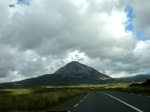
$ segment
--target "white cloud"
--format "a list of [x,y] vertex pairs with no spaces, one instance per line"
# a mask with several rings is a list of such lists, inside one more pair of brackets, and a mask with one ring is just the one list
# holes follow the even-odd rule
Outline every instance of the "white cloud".
[[9,80],[11,70],[16,80],[26,77],[26,78],[31,77],[42,75],[46,73],[52,73],[60,67],[64,65],[72,60],[77,60],[83,63],[93,67],[102,72],[114,77],[127,76],[140,73],[144,71],[148,71],[149,65],[149,41],[141,41],[137,40],[134,36],[134,32],[130,31],[125,31],[126,24],[123,24],[129,20],[126,14],[125,9],[126,5],[130,5],[133,9],[136,15],[133,21],[133,25],[137,30],[145,28],[145,35],[149,35],[149,25],[148,5],[148,1],[144,2],[145,6],[137,5],[140,3],[134,0],[132,1],[110,0],[74,0],[70,1],[66,0],[31,0],[29,6],[25,5],[20,5],[18,4],[14,7],[10,9],[8,5],[17,2],[15,1],[3,0],[0,3],[0,20],[1,24],[0,29],[0,47],[3,48],[0,52],[0,77],[3,77],[3,81],[8,80]]
[[22,80],[27,78],[25,77],[24,77],[20,74],[18,74],[18,71],[9,71],[8,75],[6,77],[2,78],[0,78],[0,83],[3,82],[9,82]]
[[138,59],[137,63],[144,64],[145,62],[145,64],[150,62],[149,60],[150,50],[150,41],[149,40],[147,41],[139,41],[136,46],[134,50],[134,54],[136,58],[137,57],[139,60]]

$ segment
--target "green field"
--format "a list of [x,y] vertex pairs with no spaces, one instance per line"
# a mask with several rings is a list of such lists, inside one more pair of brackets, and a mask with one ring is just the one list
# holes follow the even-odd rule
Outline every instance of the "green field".
[[34,111],[45,111],[50,110],[55,107],[72,99],[76,97],[78,97],[87,93],[90,91],[94,91],[109,90],[126,92],[130,92],[138,94],[146,95],[150,95],[150,86],[142,87],[144,86],[129,86],[132,84],[128,83],[114,83],[110,84],[89,84],[69,86],[46,86],[33,88],[11,89],[1,89],[0,92],[0,110],[3,111]]

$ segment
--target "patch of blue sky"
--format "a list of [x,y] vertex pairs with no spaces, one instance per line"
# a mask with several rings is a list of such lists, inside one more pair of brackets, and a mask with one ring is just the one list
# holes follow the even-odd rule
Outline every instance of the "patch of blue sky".
[[147,41],[145,40],[150,40],[150,37],[144,35],[145,30],[143,29],[142,30],[136,31],[135,32],[135,36],[138,40]]
[[17,4],[21,4],[29,6],[29,4],[30,0],[18,0],[17,3],[12,4],[8,5],[10,8],[16,7],[14,6]]
[[126,28],[125,26],[125,31],[130,31],[134,32],[135,36],[136,39],[144,41],[147,40],[149,40],[150,38],[144,35],[144,33],[145,29],[141,29],[137,31],[134,29],[133,22],[134,18],[136,18],[136,14],[134,12],[133,8],[129,5],[127,5],[125,9],[126,14],[127,14],[128,21],[126,23],[125,21]]
[[126,24],[125,30],[128,31],[134,31],[134,28],[132,24],[131,23],[127,25]]
[[128,5],[127,5],[125,9],[125,11],[127,15],[128,21],[124,24],[126,25],[125,30],[128,31],[134,31],[134,27],[132,23],[134,18],[135,18],[135,15],[132,7]]
[[20,4],[29,5],[29,1],[31,0],[18,0],[17,4]]
[[15,7],[15,5],[14,4],[8,5],[8,6],[12,8],[13,7]]

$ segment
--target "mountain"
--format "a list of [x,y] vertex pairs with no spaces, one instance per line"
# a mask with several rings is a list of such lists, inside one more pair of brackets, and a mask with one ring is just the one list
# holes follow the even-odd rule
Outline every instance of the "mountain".
[[141,74],[139,75],[134,76],[130,77],[120,78],[118,79],[125,81],[129,81],[132,82],[130,81],[134,82],[132,81],[136,82],[147,81],[145,80],[150,79],[150,75],[146,74]]
[[89,77],[93,79],[98,79],[107,78],[111,78],[108,76],[103,74],[91,67],[89,67],[76,61],[71,61],[73,62],[69,63],[65,66],[57,70],[54,74],[61,74],[62,76],[73,77],[82,77],[86,76],[84,77]]
[[86,65],[80,63],[76,61],[69,62],[66,66],[62,67],[59,69],[53,74],[45,74],[45,75],[34,78],[32,78],[20,81],[14,82],[9,83],[1,84],[1,88],[3,85],[3,87],[8,85],[13,87],[14,86],[22,87],[25,86],[45,85],[67,85],[78,84],[97,83],[101,83],[112,82],[114,79],[104,74],[103,74],[91,67],[89,67]]
[[150,79],[150,75],[145,75],[143,74],[131,77],[122,78],[116,79],[114,79],[106,75],[101,73],[93,68],[86,65],[80,63],[76,61],[73,61],[62,67],[55,72],[56,73],[51,74],[47,74],[34,78],[32,78],[24,80],[14,82],[4,83],[0,84],[0,88],[8,88],[25,87],[37,86],[46,85],[66,85],[83,84],[94,84],[107,83],[116,82],[129,81],[127,82],[136,81],[146,81],[146,79]]

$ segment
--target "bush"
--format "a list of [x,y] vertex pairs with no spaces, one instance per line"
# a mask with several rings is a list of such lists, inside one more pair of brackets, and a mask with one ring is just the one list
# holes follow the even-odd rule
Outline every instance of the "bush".
[[150,86],[150,79],[147,79],[146,82],[142,83],[143,86]]
[[129,85],[129,87],[140,86],[142,85],[138,83],[133,83]]

